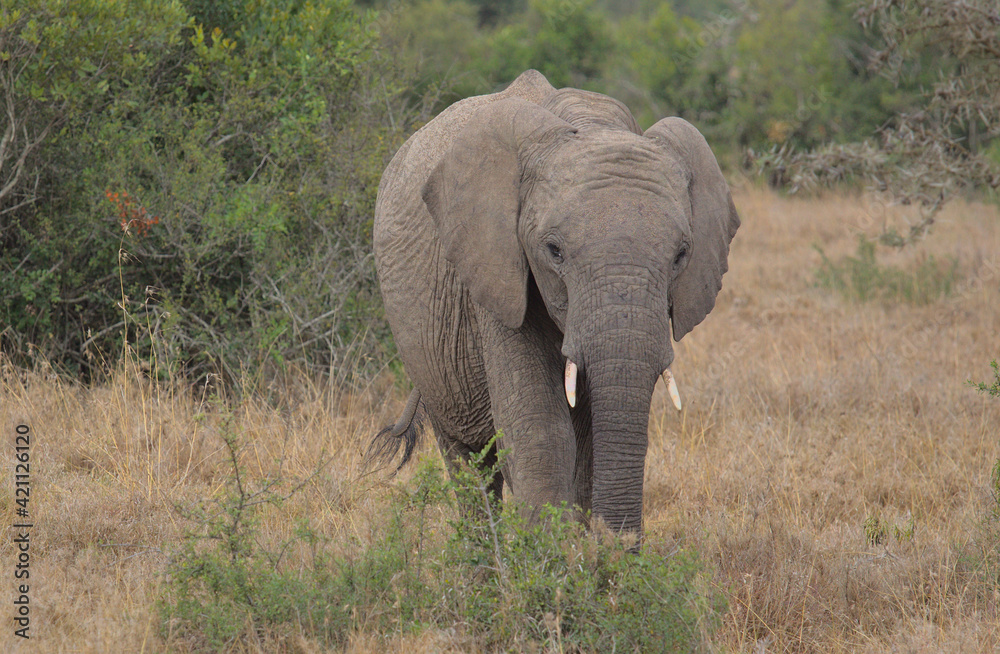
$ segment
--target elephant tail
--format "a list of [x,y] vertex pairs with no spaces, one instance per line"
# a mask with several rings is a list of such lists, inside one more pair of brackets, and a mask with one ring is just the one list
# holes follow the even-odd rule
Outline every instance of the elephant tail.
[[411,393],[402,414],[395,424],[385,427],[379,431],[367,447],[364,458],[363,467],[370,469],[380,469],[390,464],[396,456],[401,443],[404,447],[402,458],[395,471],[398,472],[409,460],[416,445],[419,435],[422,430],[425,414],[419,390],[415,389]]

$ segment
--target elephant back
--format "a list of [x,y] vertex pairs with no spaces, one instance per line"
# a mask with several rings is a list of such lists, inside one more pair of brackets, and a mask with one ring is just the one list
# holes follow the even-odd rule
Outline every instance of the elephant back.
[[618,100],[602,94],[578,89],[564,88],[553,92],[540,104],[554,114],[568,122],[581,131],[589,128],[622,129],[639,135],[643,133],[628,108]]
[[466,98],[451,105],[413,134],[397,152],[383,174],[379,187],[375,214],[377,223],[385,221],[379,219],[387,213],[396,216],[415,211],[419,213],[419,192],[429,175],[470,119],[481,109],[495,102],[512,97],[517,97],[542,106],[556,91],[543,74],[531,68],[521,74],[510,84],[500,92]]

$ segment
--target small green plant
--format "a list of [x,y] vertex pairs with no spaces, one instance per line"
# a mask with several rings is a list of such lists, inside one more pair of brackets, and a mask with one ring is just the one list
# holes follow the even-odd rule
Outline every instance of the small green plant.
[[704,635],[714,628],[722,608],[722,599],[700,588],[701,566],[693,554],[683,552],[665,556],[612,533],[599,523],[588,533],[570,506],[544,507],[538,521],[528,522],[521,507],[506,503],[499,515],[495,511],[497,504],[487,489],[506,453],[501,450],[494,465],[484,465],[487,449],[454,475],[458,505],[468,507],[477,502],[482,519],[476,520],[472,510],[452,522],[453,536],[442,560],[445,570],[464,571],[457,578],[443,610],[456,622],[469,624],[478,632],[487,650],[508,651],[529,649],[537,645],[558,650],[603,651],[685,652],[698,650]]
[[909,515],[903,523],[883,519],[878,513],[868,514],[862,526],[866,541],[870,546],[887,545],[890,537],[899,544],[912,541],[914,536],[915,524],[913,517]]
[[994,379],[992,385],[985,382],[973,382],[969,380],[969,384],[975,388],[981,393],[1000,399],[1000,366],[996,360],[992,360],[990,364],[994,375]]
[[[422,462],[413,480],[394,497],[370,546],[347,548],[353,555],[331,554],[332,542],[302,522],[277,554],[262,546],[256,517],[266,505],[289,497],[275,495],[272,488],[251,492],[238,464],[236,441],[230,438],[233,470],[229,488],[215,510],[194,515],[198,526],[172,561],[166,593],[160,604],[164,635],[198,649],[215,650],[265,641],[275,650],[292,649],[297,634],[341,647],[352,629],[363,629],[384,634],[457,627],[481,649],[491,651],[532,650],[686,652],[702,649],[706,636],[718,625],[723,600],[702,581],[702,566],[694,555],[680,551],[663,556],[647,546],[640,548],[598,526],[588,533],[568,507],[545,507],[539,520],[528,522],[516,506],[501,503],[489,490],[503,455],[488,447],[447,481],[439,463]],[[297,542],[310,556],[293,564],[279,553],[293,550]]]
[[861,234],[855,256],[846,256],[838,262],[832,261],[819,246],[814,246],[821,257],[821,264],[817,274],[817,283],[822,287],[836,291],[847,299],[864,302],[872,300],[926,304],[951,293],[957,281],[958,271],[957,259],[952,258],[949,264],[943,264],[931,256],[924,260],[912,272],[893,266],[884,266],[878,263],[876,256],[877,243]]
[[887,530],[885,525],[879,516],[872,514],[866,518],[863,524],[863,529],[866,541],[871,546],[876,546],[884,542],[887,535]]
[[913,541],[915,529],[915,523],[913,517],[909,516],[905,522],[901,524],[897,523],[893,523],[892,528],[892,533],[895,540],[900,543]]
[[[180,514],[194,524],[169,564],[167,591],[158,604],[164,636],[186,640],[197,649],[212,650],[227,649],[239,640],[247,640],[255,631],[305,615],[312,617],[309,601],[315,599],[311,582],[331,575],[321,555],[313,558],[312,566],[313,580],[282,570],[281,556],[259,546],[259,521],[263,510],[268,506],[280,509],[283,503],[300,488],[302,483],[283,494],[280,489],[284,482],[280,479],[251,480],[241,462],[242,441],[232,426],[232,414],[223,418],[220,431],[232,471],[221,496],[189,508],[180,508]],[[315,544],[317,537],[306,524],[299,524],[294,533],[295,540]],[[345,619],[334,612],[327,619],[335,624]]]

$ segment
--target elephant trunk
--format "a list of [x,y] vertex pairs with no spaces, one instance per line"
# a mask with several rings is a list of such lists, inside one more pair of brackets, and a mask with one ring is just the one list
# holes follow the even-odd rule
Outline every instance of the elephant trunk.
[[643,479],[648,440],[648,426],[651,398],[657,378],[672,361],[666,292],[661,280],[621,275],[607,276],[611,281],[595,292],[582,294],[585,300],[570,310],[581,318],[579,330],[569,330],[564,341],[563,353],[580,367],[589,401],[593,439],[593,455],[591,509],[593,517],[602,519],[614,531],[642,532]]
[[645,459],[648,445],[648,423],[651,398],[658,372],[648,362],[633,356],[620,355],[612,357],[601,357],[588,364],[586,371],[592,416],[593,445],[592,516],[603,519],[613,531],[642,532],[642,508]]

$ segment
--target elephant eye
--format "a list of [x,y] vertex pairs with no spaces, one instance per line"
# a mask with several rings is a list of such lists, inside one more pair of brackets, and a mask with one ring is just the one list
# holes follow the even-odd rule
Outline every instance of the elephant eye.
[[682,246],[677,252],[673,263],[674,271],[678,270],[683,263],[686,257],[688,252],[686,246]]
[[546,244],[546,246],[550,254],[555,261],[561,263],[563,260],[563,258],[561,250],[557,244],[550,242]]

